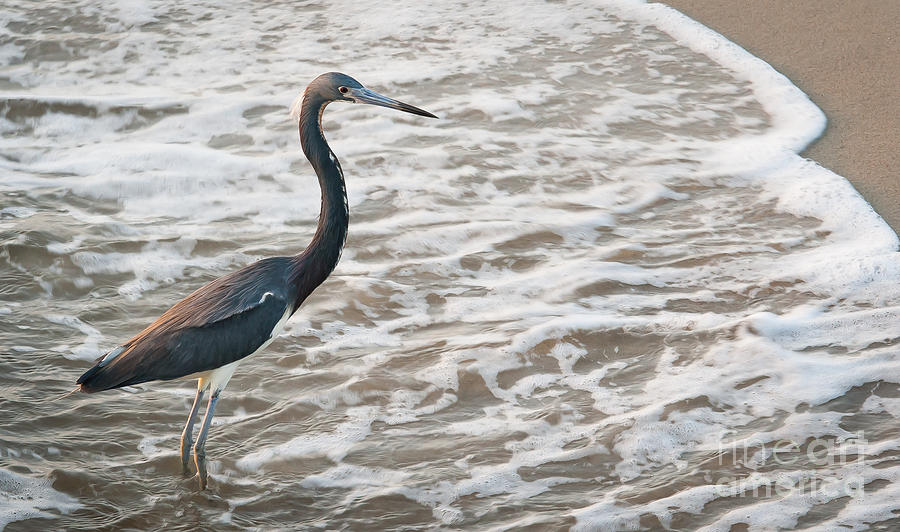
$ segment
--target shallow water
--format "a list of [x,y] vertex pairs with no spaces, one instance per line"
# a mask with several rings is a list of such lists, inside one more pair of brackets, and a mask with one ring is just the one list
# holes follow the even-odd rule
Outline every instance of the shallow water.
[[[727,530],[809,527],[887,530],[898,527],[900,400],[896,326],[900,301],[897,238],[842,178],[794,155],[821,132],[823,116],[793,85],[741,50],[664,7],[638,3],[532,4],[514,10],[408,3],[402,9],[351,3],[183,4],[169,0],[149,3],[8,3],[0,21],[2,170],[0,216],[0,412],[0,524],[11,530],[82,529],[510,529],[531,528]],[[348,179],[352,227],[341,263],[265,353],[242,363],[221,399],[207,448],[212,476],[209,492],[179,475],[178,440],[194,391],[190,382],[153,383],[133,389],[58,399],[98,355],[123,342],[199,285],[262,257],[297,253],[312,235],[319,205],[314,175],[303,158],[287,108],[308,81],[328,69],[346,71],[373,89],[437,113],[438,122],[379,109],[334,105],[324,114],[328,137]]]

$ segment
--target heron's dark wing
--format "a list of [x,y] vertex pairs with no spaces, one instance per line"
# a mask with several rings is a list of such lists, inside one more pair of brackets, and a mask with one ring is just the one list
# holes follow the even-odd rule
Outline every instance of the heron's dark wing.
[[167,380],[217,368],[252,354],[270,339],[276,325],[292,307],[287,292],[283,264],[277,259],[266,259],[209,283],[174,306],[143,331],[121,346],[98,360],[96,364],[77,381],[85,392],[93,392],[155,380]]

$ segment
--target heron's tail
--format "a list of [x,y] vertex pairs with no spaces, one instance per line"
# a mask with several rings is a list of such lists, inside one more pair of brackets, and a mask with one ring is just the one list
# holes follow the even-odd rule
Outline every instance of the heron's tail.
[[109,365],[113,361],[126,350],[125,346],[119,346],[100,357],[96,360],[94,366],[81,375],[75,383],[79,386],[78,390],[87,393],[92,393],[102,391],[120,386],[121,379],[115,374],[115,371],[108,371]]
[[79,389],[88,393],[100,390],[95,390],[91,389],[90,382],[93,377],[99,372],[102,367],[101,362],[98,362],[92,367],[84,373],[77,379],[76,384],[79,385]]

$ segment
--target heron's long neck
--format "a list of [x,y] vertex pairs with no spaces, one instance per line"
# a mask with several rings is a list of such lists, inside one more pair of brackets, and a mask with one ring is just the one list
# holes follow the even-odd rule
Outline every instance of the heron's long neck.
[[302,105],[299,125],[302,150],[316,171],[321,189],[321,208],[316,231],[310,243],[304,251],[294,257],[294,270],[292,274],[292,281],[299,290],[295,308],[320,284],[324,281],[337,265],[347,234],[349,216],[344,179],[339,162],[326,142],[321,125],[321,115],[328,101],[318,101],[306,96]]

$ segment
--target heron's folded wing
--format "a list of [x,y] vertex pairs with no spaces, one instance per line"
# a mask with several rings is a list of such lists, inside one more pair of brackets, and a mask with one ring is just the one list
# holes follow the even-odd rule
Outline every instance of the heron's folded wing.
[[217,368],[245,357],[255,352],[270,339],[278,322],[285,317],[290,307],[285,298],[267,291],[256,304],[244,305],[238,311],[215,320],[183,327],[161,327],[155,330],[151,327],[125,344],[122,352],[110,360],[102,360],[77,381],[87,391],[98,391],[155,380],[169,380]]
[[222,319],[199,326],[187,328],[173,335],[170,346],[172,366],[177,369],[175,378],[185,375],[217,368],[245,357],[253,353],[270,340],[279,321],[285,318],[290,306],[285,299],[267,292],[259,303]]

